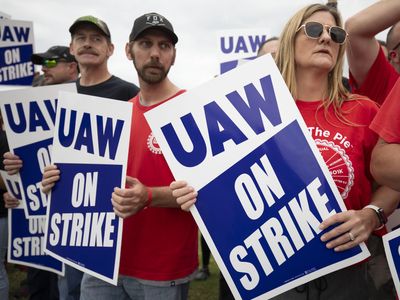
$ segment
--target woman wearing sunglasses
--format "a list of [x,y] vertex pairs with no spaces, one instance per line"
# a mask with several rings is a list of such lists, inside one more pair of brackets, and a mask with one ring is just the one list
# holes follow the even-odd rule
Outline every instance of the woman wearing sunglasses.
[[[386,217],[396,208],[400,195],[387,187],[380,187],[372,193],[372,178],[369,171],[371,152],[378,138],[368,127],[378,109],[374,102],[364,97],[348,93],[342,84],[342,70],[347,34],[342,27],[342,22],[337,10],[324,5],[316,4],[306,7],[295,14],[286,25],[281,36],[281,45],[276,57],[276,62],[289,89],[325,161],[340,192],[348,211],[336,214],[322,222],[321,227],[325,229],[332,225],[338,226],[320,236],[327,248],[342,251],[352,248],[362,242],[381,241],[375,236],[383,233]],[[277,297],[277,299],[396,299],[389,271],[382,281],[389,286],[389,293],[384,295],[367,270],[367,263],[362,263],[334,272],[288,292]]]
[[[400,198],[400,194],[386,187],[380,187],[373,193],[369,167],[371,152],[378,138],[368,127],[378,109],[376,104],[369,99],[358,95],[349,94],[342,83],[342,71],[347,33],[342,27],[341,18],[336,10],[325,5],[315,4],[306,7],[295,14],[289,21],[282,32],[279,49],[276,55],[276,62],[291,93],[325,161],[340,192],[348,211],[340,213],[330,217],[321,223],[322,230],[332,225],[339,225],[321,235],[321,241],[334,251],[344,251],[370,239],[371,234],[384,229],[386,218],[395,208]],[[276,297],[276,299],[395,299],[393,284],[390,278],[390,272],[381,282],[389,284],[389,294],[383,295],[378,292],[380,288],[375,285],[367,271],[367,263],[364,262],[332,273]],[[171,184],[171,189],[182,209],[188,210],[196,201],[197,192],[183,181],[176,181]]]

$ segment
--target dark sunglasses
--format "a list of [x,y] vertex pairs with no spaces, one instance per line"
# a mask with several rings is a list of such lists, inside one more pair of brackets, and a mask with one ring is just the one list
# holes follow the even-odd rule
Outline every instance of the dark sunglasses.
[[338,26],[334,26],[324,25],[318,22],[307,22],[299,27],[296,32],[303,28],[305,33],[307,37],[313,39],[317,39],[321,36],[323,32],[325,27],[328,28],[328,32],[332,41],[336,43],[341,45],[345,43],[348,34],[347,33],[344,29]]

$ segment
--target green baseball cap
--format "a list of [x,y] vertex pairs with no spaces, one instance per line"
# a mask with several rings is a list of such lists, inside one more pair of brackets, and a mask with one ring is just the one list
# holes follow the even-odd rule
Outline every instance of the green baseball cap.
[[89,16],[83,16],[79,18],[73,23],[69,29],[70,34],[74,34],[74,33],[80,25],[85,23],[88,24],[92,24],[96,26],[103,34],[109,38],[111,38],[110,32],[106,23],[98,18],[93,16],[87,15]]

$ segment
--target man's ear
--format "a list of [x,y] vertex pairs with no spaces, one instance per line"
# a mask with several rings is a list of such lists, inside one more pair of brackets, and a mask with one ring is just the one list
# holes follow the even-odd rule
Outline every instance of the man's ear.
[[109,43],[108,48],[107,56],[110,57],[111,57],[114,51],[114,45],[113,43]]
[[126,57],[130,60],[133,60],[131,53],[131,45],[128,41],[128,43],[126,43],[125,48]]
[[72,43],[71,41],[69,46],[70,54],[75,55]]
[[171,65],[174,65],[176,56],[176,48],[174,48],[174,51]]

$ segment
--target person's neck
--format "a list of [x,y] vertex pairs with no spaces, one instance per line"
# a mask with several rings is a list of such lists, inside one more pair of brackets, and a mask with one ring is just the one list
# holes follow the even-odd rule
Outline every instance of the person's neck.
[[144,106],[151,106],[159,103],[171,97],[177,93],[180,89],[175,85],[166,77],[163,81],[157,84],[149,84],[140,79],[139,78],[140,90],[139,97],[140,103]]
[[327,97],[328,93],[328,75],[324,72],[306,71],[302,71],[296,70],[296,77],[297,93],[296,98],[299,100],[308,101],[312,101],[321,100]]
[[107,80],[111,77],[111,75],[108,70],[107,65],[103,65],[99,66],[80,66],[81,77],[80,78],[80,85],[83,86],[90,86],[98,84],[103,82]]

